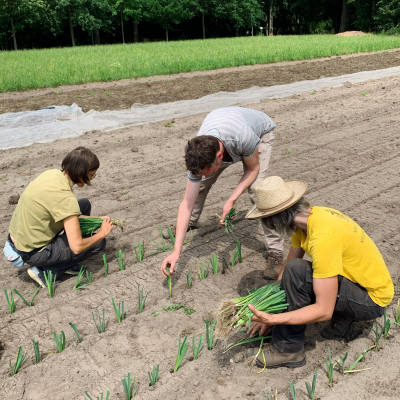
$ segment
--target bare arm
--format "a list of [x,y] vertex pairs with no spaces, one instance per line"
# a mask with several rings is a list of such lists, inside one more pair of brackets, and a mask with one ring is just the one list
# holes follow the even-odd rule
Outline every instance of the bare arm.
[[223,224],[226,215],[229,211],[233,207],[235,202],[241,195],[245,191],[255,182],[259,173],[260,167],[258,149],[256,149],[253,154],[249,157],[244,157],[243,160],[247,167],[247,169],[242,176],[237,186],[225,204],[223,210],[220,223]]
[[113,228],[113,224],[109,217],[103,217],[103,222],[99,231],[99,232],[92,236],[87,238],[83,238],[81,232],[79,221],[79,217],[75,215],[65,218],[63,221],[65,230],[70,248],[75,254],[79,254],[93,246],[99,242],[107,236],[111,232]]
[[292,259],[298,258],[302,259],[304,257],[305,251],[301,248],[297,248],[291,247],[289,251],[289,253],[285,263],[279,275],[277,280],[279,281],[283,278],[282,277],[285,267],[289,261],[294,260]]
[[192,212],[200,190],[200,182],[192,182],[188,180],[185,193],[184,198],[179,207],[176,228],[176,235],[174,249],[172,253],[164,259],[161,268],[161,272],[164,277],[169,276],[165,268],[170,267],[170,273],[174,273],[175,266],[180,256],[184,240],[187,230]]
[[336,302],[338,290],[338,275],[323,279],[313,278],[313,288],[316,298],[316,302],[315,303],[294,311],[273,315],[258,311],[254,306],[249,305],[250,310],[255,314],[252,318],[252,322],[260,322],[271,326],[283,324],[290,325],[299,325],[329,320],[332,316]]

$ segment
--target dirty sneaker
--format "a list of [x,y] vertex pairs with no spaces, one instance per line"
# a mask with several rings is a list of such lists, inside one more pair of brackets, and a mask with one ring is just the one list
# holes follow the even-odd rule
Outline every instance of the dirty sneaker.
[[[163,238],[166,239],[170,239],[170,237],[166,228],[162,233]],[[172,227],[170,229],[174,237],[176,237],[176,226]],[[191,226],[189,225],[186,232],[189,232],[191,228],[193,230],[197,229],[197,227],[195,226]]]
[[[268,344],[263,347],[264,355],[260,352],[260,353],[255,359],[255,365],[260,368],[265,368],[269,369],[283,367],[291,368],[295,368],[303,366],[306,364],[306,357],[304,349],[297,353],[281,353],[274,349],[271,344]],[[259,346],[254,348],[249,348],[246,352],[246,357],[249,361],[253,361],[259,350]]]
[[44,272],[43,268],[39,267],[33,267],[35,266],[28,268],[27,271],[28,275],[42,287],[44,288],[48,287],[46,285],[46,281],[44,276]]
[[334,314],[332,318],[324,328],[321,334],[324,338],[329,339],[340,339],[345,337],[349,332],[351,328],[352,323],[355,322],[353,318],[340,315]]
[[279,252],[270,251],[268,254],[267,261],[267,266],[264,271],[262,277],[267,280],[276,280],[278,277],[283,267],[284,262],[283,261],[283,253]]

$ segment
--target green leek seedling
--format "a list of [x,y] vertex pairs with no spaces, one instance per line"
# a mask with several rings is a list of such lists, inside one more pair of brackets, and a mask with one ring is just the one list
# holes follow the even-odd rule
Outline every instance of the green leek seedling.
[[10,314],[14,313],[15,311],[15,303],[14,301],[12,288],[10,286],[10,298],[9,300],[8,294],[6,289],[4,289],[5,296],[7,301],[10,312]]
[[51,270],[47,271],[45,271],[44,274],[46,282],[50,297],[54,297],[55,293],[56,277],[56,273],[53,277],[53,274]]
[[153,239],[149,236],[148,236],[151,242],[154,242],[150,244],[157,250],[153,253],[146,257],[149,257],[167,251],[174,248],[174,245],[167,247],[166,247],[164,239],[162,232],[161,225],[159,225],[159,229],[162,243],[162,245],[160,245]]
[[[124,312],[124,302],[118,304],[118,309],[115,303],[114,298],[112,298],[112,302],[114,309],[117,321],[119,323],[124,320],[125,315]],[[122,311],[121,309],[122,306]]]
[[219,254],[215,253],[209,259],[210,261],[213,273],[213,274],[217,274],[218,272],[218,255]]
[[193,274],[192,268],[190,268],[187,275],[187,288],[190,289],[192,285],[192,272]]
[[395,320],[395,324],[399,326],[400,326],[400,299],[398,299],[398,302],[396,310]]
[[292,381],[288,383],[290,384],[289,385],[292,397],[292,400],[296,400],[297,398],[296,399],[296,394],[294,386]]
[[109,276],[108,275],[108,265],[106,257],[106,254],[103,254],[103,260],[105,272],[105,277]]
[[379,345],[379,342],[381,338],[384,333],[384,327],[380,329],[379,328],[377,322],[375,322],[375,329],[372,329],[372,330],[375,334],[375,349],[378,349]]
[[242,263],[242,256],[241,247],[241,243],[239,239],[237,239],[237,248],[239,263]]
[[232,269],[235,264],[238,258],[238,250],[236,249],[233,254],[232,263],[231,262],[231,267]]
[[329,381],[329,386],[332,387],[333,387],[333,370],[334,364],[332,363],[330,347],[328,347],[328,359],[325,357],[324,356],[327,369]]
[[97,325],[93,312],[92,313],[93,320],[97,329],[98,333],[102,333],[105,332],[105,310],[103,307],[103,317],[102,319],[98,310],[97,308],[97,310],[99,322],[99,326]]
[[199,272],[200,280],[203,280],[207,278],[209,270],[208,265],[205,261],[204,263],[200,263],[198,269],[199,267]]
[[138,303],[139,313],[142,313],[144,309],[145,305],[145,302],[147,298],[149,292],[148,291],[145,297],[143,293],[143,288],[140,292],[140,286],[138,283]]
[[29,302],[23,297],[21,293],[20,293],[15,289],[12,290],[25,302],[26,305],[30,306],[28,307],[33,306],[33,303],[34,299],[39,291],[40,291],[41,287],[42,286],[39,286],[34,293],[30,302]]
[[346,352],[344,356],[339,356],[341,361],[342,362],[338,362],[336,359],[335,361],[338,365],[341,373],[343,374],[345,370],[345,362],[347,358],[348,354],[348,352]]
[[167,232],[173,244],[175,244],[175,239],[176,241],[175,237],[170,228],[167,228]]
[[36,342],[33,338],[33,346],[35,354],[35,358],[36,364],[40,363],[41,361],[39,346],[39,342]]
[[11,360],[9,361],[10,371],[10,375],[12,376],[16,374],[20,369],[25,359],[27,353],[23,354],[22,351],[22,346],[20,346],[19,349],[16,362],[14,366],[15,367],[12,367]]
[[134,249],[135,251],[137,262],[142,262],[144,258],[145,246],[144,241],[138,243],[138,250]]
[[92,282],[93,277],[93,273],[88,271],[87,269],[86,272],[86,277],[88,284],[91,284]]
[[[89,217],[85,217],[83,218],[79,218],[79,220],[82,236],[85,237],[91,236],[98,230],[99,230],[103,222],[103,218]],[[123,220],[115,219],[111,219],[114,225],[123,230],[126,224],[127,223]]]
[[231,208],[229,212],[226,215],[224,220],[225,228],[226,233],[232,233],[234,226],[232,223],[233,220],[235,216],[237,216],[236,210],[233,208]]
[[148,374],[150,381],[150,385],[153,386],[157,383],[158,379],[159,371],[159,366],[157,366],[157,369],[154,365],[153,367],[153,369],[150,374],[150,372],[148,372]]
[[[349,369],[349,370],[343,372],[346,374],[354,372],[358,372],[360,370],[354,370],[355,367],[362,358],[364,358],[365,354],[370,350],[376,346],[374,345],[373,345],[362,352],[356,360],[351,366]],[[369,367],[368,369],[370,369]]]
[[124,374],[124,379],[123,377],[122,382],[126,398],[126,400],[131,400],[136,394],[136,377],[134,377],[133,384],[131,382],[131,375],[129,372],[127,378]]
[[219,311],[221,315],[219,316],[218,320],[225,333],[225,339],[227,339],[235,333],[237,329],[246,324],[250,327],[252,313],[248,306],[250,304],[254,305],[259,310],[270,314],[274,314],[282,312],[287,308],[288,304],[285,303],[286,292],[280,289],[279,285],[273,284],[265,285],[246,296],[222,302]]
[[65,349],[66,341],[64,331],[61,331],[61,334],[59,335],[56,334],[56,332],[53,332],[54,339],[57,347],[58,352],[60,353]]
[[203,342],[204,336],[202,335],[200,335],[198,341],[197,347],[196,349],[195,341],[195,337],[193,334],[192,342],[193,356],[193,360],[197,360],[200,352],[203,346]]
[[169,297],[172,298],[172,287],[171,276],[169,267],[167,267],[166,270],[168,274],[167,278],[167,282],[169,290]]
[[126,247],[125,250],[124,259],[122,256],[122,252],[121,248],[118,252],[115,252],[117,260],[120,270],[125,270],[126,264]]
[[83,288],[88,286],[88,284],[82,284],[82,283],[85,278],[84,273],[85,275],[85,266],[82,265],[81,267],[78,275],[74,286],[73,288],[74,290],[83,289]]
[[[210,321],[206,320],[206,334],[207,344],[208,350],[212,350],[214,346],[214,334],[217,322],[212,320]],[[210,323],[210,327],[209,325]]]
[[[270,396],[266,390],[263,390],[263,394],[267,397],[268,400],[273,400]],[[276,389],[274,400],[277,400],[277,391]]]
[[179,343],[178,352],[175,365],[174,372],[176,372],[179,368],[180,364],[181,364],[186,353],[189,347],[189,344],[185,341],[187,341],[187,334],[181,344],[181,340],[179,337]]
[[386,312],[386,307],[384,310],[384,315],[383,332],[384,340],[387,340],[387,336],[388,337],[391,324],[392,321],[389,319],[387,319]]
[[[309,399],[313,400],[314,399],[315,389],[316,388],[317,372],[318,368],[316,368],[316,370],[313,376],[312,386],[311,390],[307,381],[305,382],[306,388],[309,398]],[[347,353],[346,354],[347,356]]]
[[70,322],[69,325],[70,323],[70,325],[74,330],[78,338],[78,342],[81,343],[82,341],[82,339],[78,330],[75,324],[74,324]]
[[[111,392],[107,391],[106,398],[104,400],[109,400],[110,393]],[[87,391],[85,391],[86,396],[91,400],[93,400],[91,396],[89,395]],[[101,392],[101,397],[98,397],[97,395],[97,400],[103,400],[103,392],[102,394]]]
[[228,347],[223,353],[223,354],[227,352],[233,348],[240,345],[249,343],[261,340],[264,341],[265,339],[269,339],[272,337],[270,336],[259,336],[257,337],[251,338],[240,341],[239,342]]

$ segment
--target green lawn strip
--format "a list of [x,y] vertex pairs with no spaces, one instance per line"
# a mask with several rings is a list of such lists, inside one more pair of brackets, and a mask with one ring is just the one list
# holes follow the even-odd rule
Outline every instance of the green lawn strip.
[[79,46],[71,48],[59,48],[0,52],[0,92],[24,90],[73,84],[82,84],[86,83],[171,74],[194,71],[201,71],[245,65],[261,64],[310,59],[364,52],[370,52],[391,49],[400,47],[400,37],[369,34],[365,36],[351,37],[343,37],[331,35],[264,36],[200,40],[143,43],[95,46]]

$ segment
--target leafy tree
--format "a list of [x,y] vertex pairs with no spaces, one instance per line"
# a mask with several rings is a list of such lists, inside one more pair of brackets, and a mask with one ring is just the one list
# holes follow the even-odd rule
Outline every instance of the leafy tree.
[[161,25],[165,30],[166,36],[166,40],[168,43],[168,31],[174,26],[171,24],[178,24],[182,21],[186,19],[191,19],[194,15],[194,6],[191,0],[149,0],[149,10],[150,18],[155,22]]
[[375,18],[376,24],[378,31],[387,31],[392,28],[400,27],[400,0],[380,0],[377,4],[377,14]]

